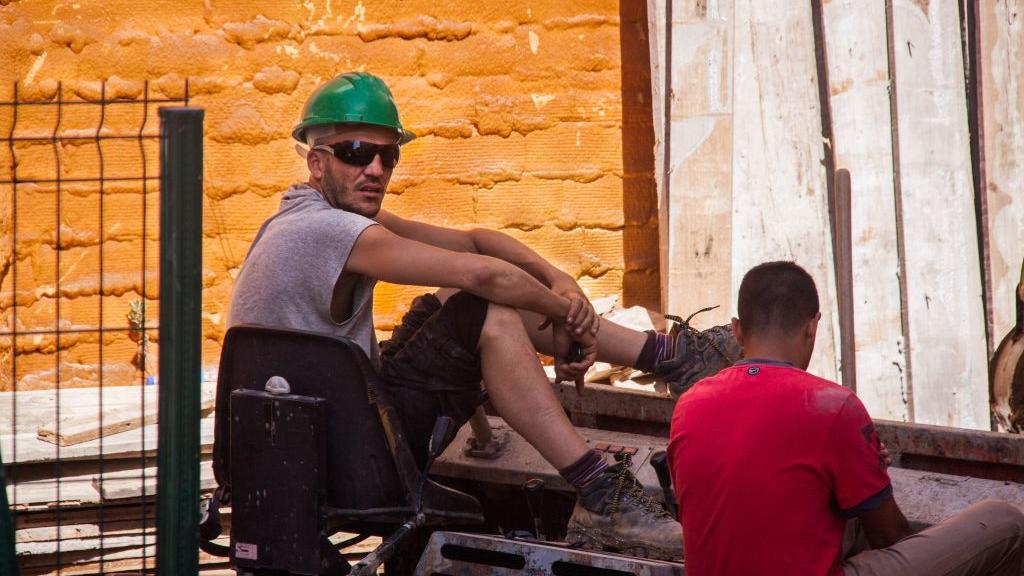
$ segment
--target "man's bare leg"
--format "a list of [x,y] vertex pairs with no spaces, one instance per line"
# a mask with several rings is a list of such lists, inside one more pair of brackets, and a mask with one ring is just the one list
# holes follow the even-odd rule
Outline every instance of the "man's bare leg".
[[[573,546],[618,550],[631,554],[676,560],[682,557],[681,528],[677,521],[644,495],[644,490],[626,465],[609,466],[598,453],[590,449],[564,413],[536,356],[536,351],[519,312],[512,308],[490,303],[478,342],[484,382],[497,412],[577,489],[578,497],[569,525],[567,539]],[[612,326],[610,332],[615,343],[606,344],[615,358],[632,356],[630,334],[624,334],[621,349],[615,335],[622,327]],[[453,292],[443,290],[436,295],[443,303]]]
[[[597,360],[621,366],[633,366],[637,359],[647,339],[647,333],[628,328],[607,320],[599,318],[600,326],[597,336],[598,342]],[[552,355],[552,337],[550,327],[543,330],[537,329],[544,321],[544,317],[534,312],[519,310],[522,322],[531,341],[536,350],[544,354]]]
[[484,382],[493,405],[506,422],[540,452],[543,457],[557,469],[561,470],[578,461],[589,449],[586,443],[570,422],[553,392],[549,380],[537,359],[535,349],[525,329],[521,318],[515,309],[491,303],[480,335],[479,344]]
[[[729,326],[713,327],[704,331],[684,330],[668,334],[660,333],[648,341],[649,333],[631,329],[599,317],[600,327],[597,336],[597,360],[620,366],[628,366],[657,374],[667,383],[671,394],[677,397],[702,378],[714,374],[742,357],[742,351],[735,339]],[[524,325],[536,349],[545,354],[552,355],[552,336],[549,329],[538,330],[544,319],[540,314],[520,310]],[[666,338],[672,338],[671,344],[664,344]]]

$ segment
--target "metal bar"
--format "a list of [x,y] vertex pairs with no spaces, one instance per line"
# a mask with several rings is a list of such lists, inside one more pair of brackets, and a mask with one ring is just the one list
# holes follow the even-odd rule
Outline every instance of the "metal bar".
[[494,440],[492,430],[488,421],[487,416],[482,406],[478,406],[469,421],[473,432],[473,439],[477,446],[482,447],[490,445]]
[[[11,216],[11,272],[12,282],[11,327],[11,380],[12,384],[11,405],[11,434],[12,438],[16,436],[17,424],[17,403],[18,393],[17,358],[15,351],[17,347],[18,334],[17,327],[18,262],[17,255],[18,237],[17,216],[17,156],[12,142],[8,142],[11,164],[10,168],[11,174],[15,181],[12,185]],[[12,491],[13,502],[17,503],[17,464],[12,464],[11,473],[13,486]],[[18,121],[18,107],[14,106],[12,110],[12,122],[9,135],[13,137]],[[17,463],[17,442],[12,442],[12,454],[13,462]],[[14,82],[13,94],[15,103],[18,99],[18,83]]]
[[983,96],[984,81],[980,62],[982,51],[980,35],[979,8],[978,0],[962,0],[959,5],[960,10],[964,67],[965,93],[967,101],[967,121],[969,133],[972,174],[974,190],[975,219],[979,258],[981,266],[981,285],[985,319],[987,354],[991,358],[999,337],[995,334],[994,317],[994,306],[992,300],[992,276],[989,240],[990,235],[988,213],[987,183],[985,171]]
[[[137,330],[129,327],[102,327],[98,328],[72,328],[56,330],[34,330],[12,331],[0,331],[0,336],[20,336],[43,335],[72,334],[95,333],[129,333]],[[158,326],[146,326],[145,331],[154,331],[158,330]]]
[[[875,419],[874,423],[881,437],[888,443],[893,438],[890,448],[905,453],[972,462],[1016,466],[1024,470],[1024,435],[1010,434]],[[593,418],[596,428],[626,432],[667,436],[676,401],[666,395],[624,389],[606,385],[590,384],[585,395],[578,395],[573,383],[560,383],[553,386],[554,392],[575,423],[578,415]]]
[[[98,139],[103,140],[135,140],[140,137],[137,135],[105,135],[100,137],[94,136],[65,136],[61,137],[61,141],[93,141]],[[50,142],[51,136],[40,137],[30,136],[19,136],[17,137],[8,137],[0,139],[5,141],[24,142]],[[159,138],[159,134],[146,134],[141,137],[148,139],[155,139]]]
[[[138,100],[114,99],[103,102],[92,100],[74,100],[61,103],[63,106],[74,105],[97,105],[101,106],[118,105],[126,104],[131,105],[142,105],[147,106],[151,103],[184,103],[186,99],[152,99]],[[50,101],[32,102],[18,101],[16,96],[15,100],[7,101],[0,101],[0,106],[11,106],[15,107],[32,106],[55,106],[54,102]]]
[[903,212],[900,143],[897,88],[896,53],[893,8],[893,0],[885,0],[890,112],[892,162],[893,170],[893,184],[896,224],[896,238],[898,265],[898,276],[900,288],[901,328],[903,337],[902,350],[904,365],[903,377],[904,383],[904,400],[907,411],[907,418],[910,422],[915,420],[912,359],[910,351],[912,346],[908,304],[909,300],[906,270],[906,253]]
[[7,497],[6,486],[2,456],[0,454],[0,574],[18,576],[18,568],[16,560],[14,526]]
[[[147,254],[148,221],[147,214],[148,203],[147,170],[147,161],[144,142],[140,139],[145,130],[148,119],[149,102],[148,79],[144,83],[142,122],[137,133],[140,137],[138,141],[139,146],[142,177],[142,208],[141,212],[142,222],[141,265],[141,326],[145,328],[147,319],[146,310],[146,304],[147,292],[146,288]],[[140,454],[140,474],[142,519],[142,547],[143,551],[142,565],[147,566],[149,556],[147,550],[148,540],[147,533],[148,523],[147,508],[146,459],[144,454]],[[146,382],[147,348],[148,342],[144,336],[140,343],[139,353],[141,367],[141,378],[139,390],[140,398],[140,410],[144,415],[146,408],[145,388]],[[141,428],[141,442],[145,447],[146,437],[146,427]]]
[[[60,344],[61,336],[59,329],[61,321],[61,296],[60,298],[62,241],[61,234],[62,223],[61,212],[61,196],[62,186],[61,177],[62,167],[60,155],[60,140],[58,134],[62,120],[63,106],[63,96],[62,83],[58,82],[56,123],[52,133],[52,142],[55,160],[56,184],[56,211],[55,282],[55,313],[56,319],[55,326],[58,330],[56,337],[55,364],[55,429],[57,437],[60,437],[61,420],[60,415],[61,393],[61,348]],[[62,502],[61,493],[61,447],[57,442],[53,464],[56,481],[56,502]],[[61,551],[62,539],[58,537],[56,543],[55,562],[58,576],[62,572]],[[61,507],[57,506],[55,510],[56,529],[59,536],[62,523]]]
[[[102,333],[104,316],[104,249],[106,233],[105,229],[104,176],[104,159],[101,138],[101,134],[105,119],[106,106],[100,106],[100,116],[95,135],[95,142],[97,150],[100,181],[99,186],[98,248],[99,278],[99,291],[98,308],[99,329]],[[98,410],[99,429],[104,431],[104,344],[102,336],[99,336],[98,357],[98,385],[99,389]],[[98,509],[99,537],[99,550],[105,550],[105,501],[101,497]],[[104,435],[100,433],[98,459],[99,489],[102,494],[105,468],[104,453]],[[101,85],[101,103],[106,102],[106,80],[102,80]],[[100,555],[99,572],[104,574],[105,562],[105,555]]]
[[203,110],[185,107],[161,108],[161,207],[160,366],[157,513],[157,567],[161,575],[193,575],[198,573],[198,512],[201,330],[202,158]]
[[[93,178],[71,178],[49,179],[31,179],[9,180],[0,180],[0,184],[26,184],[63,183],[100,183],[100,177]],[[160,177],[152,176],[146,176],[144,177],[123,177],[103,178],[104,182],[127,181],[143,181],[158,180]]]
[[835,194],[835,263],[839,320],[842,384],[856,392],[855,318],[852,251],[852,215],[851,196],[852,192],[850,172],[846,168],[836,171]]
[[[823,142],[823,158],[825,167],[827,198],[833,253],[834,258],[839,248],[837,240],[835,173],[836,167],[834,151],[834,135],[830,97],[831,95],[828,68],[828,57],[823,18],[823,0],[811,0],[813,39],[815,50],[815,59],[821,129]],[[838,269],[836,269],[836,279],[838,282]]]
[[672,98],[673,14],[674,0],[668,0],[665,5],[665,29],[664,33],[665,47],[663,72],[664,76],[663,95],[662,157],[663,155],[661,197],[659,201],[659,267],[661,309],[665,311],[676,302],[669,302],[670,292],[669,279],[670,261],[670,227],[667,219],[672,210],[671,195],[671,179],[672,165],[671,158]]

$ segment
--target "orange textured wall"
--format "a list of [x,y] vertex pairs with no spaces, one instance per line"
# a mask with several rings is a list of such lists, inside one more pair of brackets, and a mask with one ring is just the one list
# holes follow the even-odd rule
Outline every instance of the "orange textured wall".
[[[642,12],[628,11],[638,35],[621,28],[619,2],[607,0],[564,2],[379,1],[171,1],[43,2],[31,0],[0,0],[0,99],[10,100],[16,81],[23,99],[53,100],[60,80],[64,99],[100,97],[100,80],[107,80],[106,97],[141,98],[148,79],[150,97],[180,97],[187,77],[192,105],[205,108],[204,309],[204,364],[216,364],[233,280],[259,224],[276,209],[282,189],[305,177],[303,161],[294,154],[289,133],[309,92],[339,72],[360,68],[384,77],[397,97],[404,123],[420,136],[404,150],[384,207],[440,225],[492,227],[517,237],[575,276],[593,297],[622,292],[625,269],[655,279],[648,264],[628,267],[624,255],[623,68],[623,43],[644,47]],[[53,329],[58,301],[54,285],[60,277],[62,328],[96,327],[102,299],[104,325],[126,329],[130,303],[142,297],[143,244],[146,248],[148,316],[156,319],[156,185],[146,194],[150,229],[145,244],[142,238],[142,187],[137,183],[107,183],[103,233],[99,228],[98,190],[90,185],[63,188],[60,265],[56,253],[56,192],[45,185],[18,186],[18,331]],[[93,142],[65,142],[59,145],[17,145],[19,179],[54,172],[56,147],[64,177],[96,170],[99,155]],[[45,335],[19,338],[18,378],[26,388],[42,386],[53,378],[55,338]],[[88,385],[101,351],[95,333],[62,337],[63,380]],[[138,375],[137,343],[124,330],[104,337],[106,376],[128,382]],[[10,331],[12,196],[11,186],[0,184],[2,300]],[[420,289],[382,285],[377,292],[377,329],[388,331]],[[104,172],[139,170],[139,145],[131,140],[103,144]],[[62,132],[92,134],[98,121],[91,111],[66,109]],[[52,114],[21,111],[17,134],[47,133],[54,128]],[[104,118],[105,133],[137,131],[142,114],[124,110]],[[0,180],[9,178],[10,153],[0,152]],[[101,298],[98,271],[100,237],[106,271]],[[155,141],[145,146],[149,171],[156,171]],[[9,361],[4,357],[0,387],[11,387]],[[10,131],[10,109],[0,110],[0,133]],[[631,172],[644,173],[644,166],[628,160]],[[643,106],[631,125],[644,125]]]

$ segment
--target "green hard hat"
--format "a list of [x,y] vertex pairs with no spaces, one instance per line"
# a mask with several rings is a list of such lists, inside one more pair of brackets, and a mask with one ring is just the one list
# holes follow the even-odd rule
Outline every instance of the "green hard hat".
[[398,111],[391,92],[387,86],[380,78],[366,72],[349,72],[335,78],[319,87],[306,102],[302,112],[302,120],[292,131],[293,138],[302,143],[306,143],[305,134],[306,129],[315,126],[338,124],[365,124],[381,126],[395,130],[400,135],[398,144],[404,144],[416,138],[413,133],[404,129],[399,119]]

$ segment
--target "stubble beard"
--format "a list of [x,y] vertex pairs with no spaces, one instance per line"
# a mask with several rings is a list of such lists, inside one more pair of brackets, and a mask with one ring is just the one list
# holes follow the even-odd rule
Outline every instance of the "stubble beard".
[[[325,171],[321,183],[325,199],[335,208],[350,212],[369,218],[374,218],[379,212],[381,207],[379,203],[372,205],[360,205],[350,201],[346,201],[346,192],[335,179],[333,173],[329,171]],[[350,196],[356,196],[356,191],[349,191]]]

